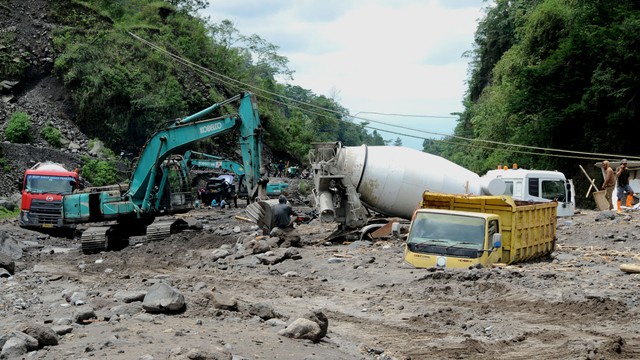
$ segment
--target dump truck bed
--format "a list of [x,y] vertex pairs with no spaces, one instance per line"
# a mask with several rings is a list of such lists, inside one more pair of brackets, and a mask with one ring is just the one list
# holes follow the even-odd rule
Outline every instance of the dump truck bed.
[[557,202],[541,202],[533,203],[529,202],[515,201],[509,196],[489,196],[459,195],[425,192],[422,197],[421,208],[438,209],[486,213],[492,213],[499,216],[502,236],[502,261],[509,264],[515,262],[524,261],[548,255],[553,251],[556,237],[556,222]]

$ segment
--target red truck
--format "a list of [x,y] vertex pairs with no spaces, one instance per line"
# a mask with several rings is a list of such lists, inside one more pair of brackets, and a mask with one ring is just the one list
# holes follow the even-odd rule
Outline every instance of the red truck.
[[80,181],[79,176],[77,171],[69,171],[61,164],[50,162],[38,163],[31,168],[25,171],[24,176],[20,184],[22,197],[19,218],[19,226],[27,228],[36,228],[69,229],[74,227],[62,223],[62,199],[63,195],[70,194],[78,187]]

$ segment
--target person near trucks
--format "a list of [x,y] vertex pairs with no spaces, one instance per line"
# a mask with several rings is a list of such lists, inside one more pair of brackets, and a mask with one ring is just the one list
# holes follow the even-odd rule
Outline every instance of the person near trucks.
[[605,172],[604,182],[601,189],[605,191],[605,198],[608,202],[609,210],[613,210],[612,199],[612,193],[614,188],[616,184],[616,179],[614,171],[611,167],[608,160],[603,161],[603,165]]
[[274,206],[273,210],[274,216],[274,222],[276,227],[282,229],[289,228],[293,226],[294,221],[297,214],[287,202],[286,196],[280,195],[278,204]]
[[633,200],[633,191],[629,184],[629,171],[627,167],[627,159],[622,159],[621,164],[616,171],[617,183],[617,209],[618,213],[622,212],[622,200],[625,192],[627,193],[626,202],[626,207],[631,207]]

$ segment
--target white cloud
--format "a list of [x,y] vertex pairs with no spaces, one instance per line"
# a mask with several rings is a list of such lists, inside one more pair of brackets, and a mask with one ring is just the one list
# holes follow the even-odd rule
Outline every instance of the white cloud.
[[[483,0],[438,1],[410,0],[334,1],[300,0],[237,1],[215,0],[206,13],[215,21],[230,19],[235,23],[238,30],[245,35],[256,34],[280,47],[279,53],[289,59],[290,68],[295,71],[292,83],[329,97],[335,88],[340,92],[339,102],[353,113],[365,111],[431,115],[446,115],[463,110],[462,104],[467,76],[468,58],[462,58],[463,53],[472,49],[473,35],[485,4]],[[455,123],[450,120],[426,121],[415,122],[422,130],[452,133]],[[406,123],[407,119],[385,117],[382,121]],[[384,138],[396,138],[392,134]]]

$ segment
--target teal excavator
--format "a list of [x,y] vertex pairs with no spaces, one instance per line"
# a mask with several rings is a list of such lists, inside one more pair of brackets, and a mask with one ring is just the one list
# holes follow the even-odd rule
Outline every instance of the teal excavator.
[[[161,239],[167,236],[174,230],[187,224],[184,220],[154,221],[159,216],[189,211],[193,206],[193,191],[178,158],[197,141],[217,136],[232,131],[238,134],[241,149],[245,180],[250,200],[266,198],[266,185],[269,180],[263,176],[266,172],[261,162],[262,142],[262,128],[255,96],[247,91],[184,118],[176,120],[163,129],[158,131],[148,139],[135,163],[127,190],[110,189],[71,194],[63,196],[63,223],[70,224],[112,222],[103,226],[92,226],[83,232],[81,238],[82,249],[84,253],[94,253],[110,249],[130,236],[146,232],[147,237],[151,239]],[[226,105],[239,101],[239,113],[213,118],[203,118]]]

